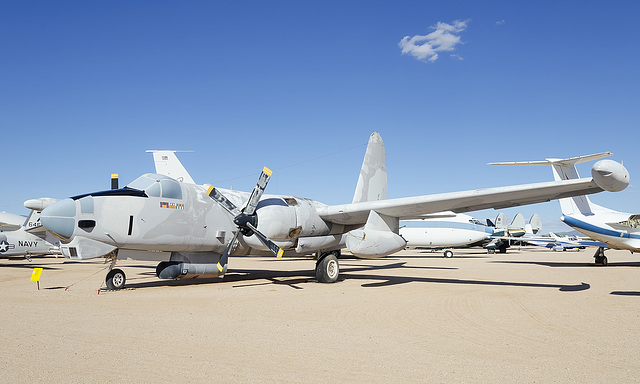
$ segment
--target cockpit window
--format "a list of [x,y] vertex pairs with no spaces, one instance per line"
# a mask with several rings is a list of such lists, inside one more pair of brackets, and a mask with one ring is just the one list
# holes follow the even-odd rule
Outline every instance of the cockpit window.
[[128,188],[139,190],[145,190],[149,187],[155,182],[157,178],[152,176],[157,176],[162,177],[164,176],[152,174],[145,174],[136,179],[132,182],[127,185]]
[[128,185],[127,188],[142,190],[150,197],[160,197],[176,199],[182,199],[182,194],[181,187],[177,181],[167,176],[150,173],[141,176]]
[[161,187],[159,182],[154,182],[152,185],[145,189],[146,194],[150,197],[160,197],[161,193]]
[[181,199],[182,195],[180,185],[175,180],[171,179],[167,179],[159,181],[162,187],[162,197],[167,198],[177,199]]

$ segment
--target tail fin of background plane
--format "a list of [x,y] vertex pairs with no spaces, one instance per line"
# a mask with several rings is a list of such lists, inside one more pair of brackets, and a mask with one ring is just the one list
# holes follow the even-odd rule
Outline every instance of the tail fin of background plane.
[[191,151],[159,150],[148,150],[145,152],[149,152],[153,154],[156,169],[156,173],[168,176],[185,183],[196,184],[174,153],[179,152],[193,152]]
[[528,226],[529,225],[533,234],[537,234],[541,231],[542,225],[542,221],[539,215],[534,213],[530,219]]
[[353,203],[372,201],[385,200],[388,198],[386,162],[384,144],[378,132],[373,132],[370,137],[358,180],[353,199]]
[[505,230],[507,229],[506,218],[505,214],[502,212],[498,214],[495,221],[495,228],[497,231],[501,230]]
[[41,226],[42,225],[40,221],[40,211],[32,210],[31,210],[30,214],[25,221],[23,227],[27,230],[33,229]]
[[510,231],[513,230],[520,230],[520,231],[524,230],[525,226],[525,221],[524,217],[521,213],[517,213],[508,228]]
[[[492,165],[551,165],[553,170],[554,180],[563,180],[578,179],[579,176],[575,165],[584,162],[605,158],[613,155],[610,151],[601,153],[564,159],[559,159],[551,158],[540,161],[506,162],[496,163],[489,163]],[[593,215],[593,208],[602,208],[590,202],[591,201],[586,195],[567,198],[559,199],[560,204],[563,215],[570,215],[578,213],[585,215]]]

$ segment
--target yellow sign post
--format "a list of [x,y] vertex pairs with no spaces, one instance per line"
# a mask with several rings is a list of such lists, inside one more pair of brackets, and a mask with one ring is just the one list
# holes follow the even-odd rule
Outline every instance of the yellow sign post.
[[39,289],[39,280],[43,270],[43,268],[34,268],[33,272],[32,273],[30,281],[36,281],[37,283],[38,291]]

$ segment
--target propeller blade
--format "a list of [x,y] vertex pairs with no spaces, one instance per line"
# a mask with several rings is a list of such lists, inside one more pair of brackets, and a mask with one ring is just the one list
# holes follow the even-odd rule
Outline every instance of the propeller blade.
[[267,246],[272,253],[279,259],[281,258],[284,252],[283,250],[270,240],[264,235],[254,226],[250,223],[247,223],[246,226],[251,229],[251,230],[265,246]]
[[118,185],[118,174],[111,174],[111,188],[112,190],[116,190],[119,188]]
[[272,174],[272,172],[268,167],[264,167],[256,185],[253,190],[251,196],[242,212],[250,216],[254,214],[259,201],[263,193]]
[[227,264],[229,255],[234,244],[240,232],[238,229],[234,235],[232,239],[221,256],[217,265],[218,271],[223,272]]
[[235,217],[241,213],[235,205],[228,199],[216,189],[212,186],[210,186],[207,193],[212,199],[216,201],[225,209],[231,214]]

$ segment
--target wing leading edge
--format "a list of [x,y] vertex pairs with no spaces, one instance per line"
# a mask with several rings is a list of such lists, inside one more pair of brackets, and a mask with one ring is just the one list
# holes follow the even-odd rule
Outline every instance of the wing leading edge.
[[318,209],[318,213],[323,219],[336,224],[349,225],[365,224],[370,211],[375,211],[381,214],[402,219],[419,215],[447,211],[459,213],[490,208],[499,209],[543,202],[568,197],[597,193],[604,190],[591,178],[555,181],[483,189],[401,198],[328,206]]

